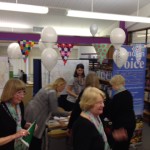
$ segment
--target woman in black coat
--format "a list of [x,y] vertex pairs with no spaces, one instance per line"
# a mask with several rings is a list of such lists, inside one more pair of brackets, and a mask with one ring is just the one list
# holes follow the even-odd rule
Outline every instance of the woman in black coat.
[[[123,76],[119,75],[116,75],[111,78],[110,83],[115,92],[110,105],[110,114],[109,118],[111,119],[113,126],[113,138],[114,136],[113,150],[129,150],[130,141],[132,137],[135,127],[136,122],[135,120],[135,116],[133,106],[133,98],[130,92],[124,87],[125,83],[125,80]],[[124,136],[120,139],[118,139],[116,135],[115,137],[115,131],[117,131],[118,130],[122,130],[121,133]],[[126,133],[126,137],[125,135]]]
[[[71,133],[72,127],[74,123],[80,115],[81,111],[82,111],[79,104],[80,100],[84,90],[83,89],[80,93],[78,98],[76,102],[73,110],[70,117],[68,125],[68,129],[69,133]],[[93,72],[89,73],[86,77],[85,82],[85,88],[88,87],[95,87],[99,89],[100,89],[100,85],[99,78],[96,74],[95,72]],[[107,106],[109,106],[105,103],[109,103],[109,98],[108,94],[105,91],[101,90],[105,93],[106,97],[105,102],[104,100],[105,106],[103,110],[103,114],[100,115],[102,116],[100,116],[102,120],[103,123],[103,119],[107,116],[108,116]]]
[[[21,128],[27,128],[32,124],[30,123],[26,123],[26,121],[24,119],[24,106],[22,101],[25,95],[25,88],[26,86],[23,81],[22,81],[18,79],[11,79],[9,80],[8,80],[3,90],[1,98],[0,109],[0,138],[2,138],[16,133],[18,131],[23,129]],[[14,138],[14,140],[12,140],[8,143],[0,146],[0,150],[14,150],[17,145],[19,145],[18,141],[19,141],[18,139]],[[23,130],[23,136],[27,135],[27,130],[25,133]]]
[[82,95],[80,103],[79,103],[82,110],[78,119],[74,122],[72,130],[73,142],[73,150],[110,150],[109,145],[107,141],[107,138],[104,131],[103,126],[103,125],[99,116],[100,115],[103,113],[104,103],[105,95],[102,91],[97,88],[93,87],[86,87]]

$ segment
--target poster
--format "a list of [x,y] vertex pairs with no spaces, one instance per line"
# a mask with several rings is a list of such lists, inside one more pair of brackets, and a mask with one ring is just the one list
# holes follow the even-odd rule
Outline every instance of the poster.
[[142,119],[144,104],[144,97],[145,79],[145,75],[146,61],[147,49],[141,44],[136,44],[132,46],[122,46],[129,52],[129,56],[127,62],[120,68],[118,68],[114,62],[113,67],[113,75],[119,74],[123,76],[124,77],[126,81],[126,85],[125,86],[131,93],[133,97],[134,110],[135,112],[137,125],[136,123],[136,129],[132,140],[131,141],[132,145],[133,144],[141,142],[142,138],[142,132],[143,124]]
[[[57,64],[56,65],[51,71],[52,72],[48,72],[42,64],[42,87],[46,86],[47,84],[56,80],[57,78],[62,77],[68,82],[73,75],[77,64],[82,63],[84,66],[84,71],[86,76],[89,72],[89,60],[72,60],[74,59],[70,60],[72,59],[68,60],[66,64],[64,65],[63,61],[62,60],[58,60]],[[61,93],[66,94],[66,91],[65,90]]]

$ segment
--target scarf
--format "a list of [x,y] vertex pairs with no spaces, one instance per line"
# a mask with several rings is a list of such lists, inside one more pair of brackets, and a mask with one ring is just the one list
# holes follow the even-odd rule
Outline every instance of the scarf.
[[19,104],[17,105],[16,106],[16,111],[15,108],[10,104],[12,103],[6,103],[6,104],[11,115],[15,121],[17,125],[17,131],[21,129],[22,129],[21,124],[21,112]]
[[126,90],[126,89],[123,85],[121,88],[116,91],[115,91],[114,95],[115,95],[121,92]]
[[[16,131],[20,131],[18,130],[22,129],[21,124],[21,120],[22,120],[21,116],[21,112],[19,104],[17,105],[16,106],[16,111],[15,108],[10,104],[12,103],[7,102],[6,104],[10,113],[12,117],[16,123],[17,124]],[[17,150],[27,150],[27,147],[19,140],[21,139],[15,139],[14,149]]]
[[91,112],[87,111],[85,112],[84,112],[89,118],[90,120],[95,126],[97,130],[102,137],[104,141],[105,145],[104,150],[110,150],[110,149],[107,139],[106,134],[105,134],[101,120],[99,116],[97,117],[94,116]]

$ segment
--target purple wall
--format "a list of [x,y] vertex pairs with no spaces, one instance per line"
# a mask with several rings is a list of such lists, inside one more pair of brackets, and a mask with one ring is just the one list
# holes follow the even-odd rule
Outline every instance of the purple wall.
[[[76,45],[81,44],[82,45],[87,44],[89,44],[87,45],[94,43],[110,43],[110,39],[109,38],[93,37],[89,37],[73,36],[58,36],[58,40],[57,43],[67,43],[78,44]],[[5,32],[0,32],[0,40],[16,41],[21,40],[31,40],[37,42],[38,42],[40,38],[40,34],[25,33],[21,33]]]
[[[58,40],[57,43],[71,43],[77,45],[91,45],[93,43],[110,43],[110,38],[98,37],[90,37],[74,36],[58,36]],[[37,42],[38,42],[40,38],[40,34],[28,33],[21,33],[5,32],[0,32],[0,40],[16,41],[21,40],[31,40]],[[127,37],[128,37],[127,33],[127,29],[125,27],[125,23],[124,21],[120,21],[119,27],[123,29],[125,31],[126,35],[126,39],[125,44],[127,41]]]

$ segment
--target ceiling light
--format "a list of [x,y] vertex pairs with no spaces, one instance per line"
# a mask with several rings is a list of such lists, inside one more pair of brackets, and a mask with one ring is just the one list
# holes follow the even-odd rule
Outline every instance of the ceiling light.
[[72,10],[68,10],[67,16],[74,17],[84,18],[95,19],[111,20],[118,21],[136,22],[141,23],[150,23],[150,18],[146,17],[132,16],[123,15],[113,14],[104,13],[92,12],[80,11]]
[[48,7],[39,6],[31,5],[22,4],[16,3],[10,3],[0,2],[0,10],[14,11],[21,12],[36,13],[40,14],[44,14],[48,13]]
[[0,23],[0,27],[7,28],[21,28],[19,29],[23,28],[27,29],[32,27],[26,24],[16,23],[9,22],[5,23],[1,22],[3,23]]

